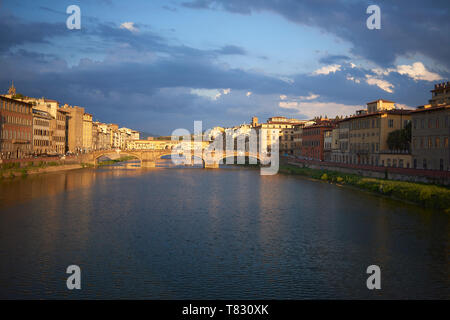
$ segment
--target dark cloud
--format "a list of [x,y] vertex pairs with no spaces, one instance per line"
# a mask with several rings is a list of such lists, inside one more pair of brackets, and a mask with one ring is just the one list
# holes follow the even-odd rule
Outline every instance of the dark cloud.
[[13,15],[0,14],[0,28],[1,32],[0,37],[0,52],[5,52],[16,46],[28,43],[50,43],[50,40],[56,36],[67,35],[66,25],[63,23],[55,23],[37,22],[29,23],[20,21]]
[[338,63],[345,62],[349,61],[351,58],[347,56],[343,55],[328,55],[319,59],[319,62],[323,64],[334,64]]
[[282,15],[287,19],[299,24],[318,27],[353,44],[352,53],[370,60],[384,66],[392,65],[397,57],[404,55],[422,54],[431,58],[442,65],[450,69],[450,46],[448,46],[448,36],[450,31],[449,2],[445,0],[424,1],[420,0],[380,0],[376,2],[381,7],[381,30],[369,30],[366,26],[366,20],[369,15],[365,12],[370,3],[366,1],[326,0],[321,1],[313,0],[299,1],[295,0],[275,1],[229,0],[195,0],[183,5],[187,7],[199,9],[215,9],[220,8],[234,13],[245,14],[261,11],[270,11]]
[[[12,78],[21,93],[31,96],[52,98],[64,103],[84,106],[101,121],[112,122],[166,135],[173,128],[190,126],[193,120],[205,120],[212,124],[232,125],[248,119],[250,115],[270,116],[276,114],[292,115],[292,111],[278,108],[276,99],[281,93],[293,97],[306,96],[312,93],[319,95],[318,101],[330,101],[349,105],[362,104],[370,100],[385,98],[412,106],[422,104],[428,100],[432,83],[424,81],[413,81],[406,76],[394,72],[383,78],[395,84],[394,93],[389,93],[365,81],[367,74],[375,76],[371,70],[350,67],[348,57],[341,55],[328,55],[319,59],[323,64],[342,64],[341,71],[324,75],[300,74],[292,75],[293,82],[286,81],[277,76],[235,68],[218,63],[220,55],[246,55],[246,49],[230,44],[215,50],[202,50],[171,41],[152,30],[150,26],[139,24],[134,25],[139,31],[133,32],[112,23],[97,23],[85,26],[79,34],[95,40],[85,42],[75,49],[85,57],[96,50],[107,56],[96,61],[85,58],[71,66],[59,56],[67,57],[66,53],[61,55],[60,48],[50,55],[17,48],[25,44],[51,43],[55,37],[72,37],[74,33],[67,32],[65,25],[35,22],[25,22],[13,16],[1,16],[0,25],[0,85],[5,92]],[[195,8],[224,8],[230,11],[246,14],[260,10],[272,10],[284,15],[293,21],[319,26],[326,25],[319,13],[329,18],[329,23],[336,23],[334,33],[347,35],[347,39],[359,39],[357,35],[351,35],[351,29],[346,19],[351,16],[355,21],[357,9],[351,9],[355,2],[346,3],[348,10],[338,10],[335,2],[327,2],[332,9],[325,10],[324,2],[314,2],[318,8],[287,0],[276,7],[266,2],[251,2],[230,0],[225,3],[206,1],[196,3]],[[377,38],[372,47],[374,59],[380,59],[376,52],[384,50],[388,61],[401,50],[390,43],[399,36],[393,31],[393,38],[381,45]],[[190,93],[191,88],[217,89],[222,88],[231,88],[232,92],[216,101]],[[357,23],[365,24],[366,15],[362,14]],[[360,40],[354,40],[354,53]],[[244,96],[247,91],[253,92],[250,98]],[[242,98],[235,98],[238,92],[242,92]],[[445,53],[446,45],[439,47]],[[374,41],[373,35],[367,41]],[[441,31],[436,31],[439,39]],[[357,31],[361,34],[367,31]],[[402,41],[417,41],[411,39]],[[414,51],[403,49],[410,53]]]

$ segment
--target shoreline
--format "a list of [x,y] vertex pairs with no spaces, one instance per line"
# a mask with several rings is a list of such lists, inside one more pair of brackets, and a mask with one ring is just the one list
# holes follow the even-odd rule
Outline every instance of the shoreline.
[[436,185],[380,179],[361,176],[354,174],[347,174],[330,170],[323,170],[307,168],[294,163],[288,163],[286,164],[281,164],[279,172],[283,174],[294,175],[298,175],[309,178],[313,180],[336,184],[336,186],[349,186],[363,191],[367,191],[373,194],[385,196],[396,200],[420,206],[425,208],[441,210],[450,215],[450,189],[446,187]]
[[[38,165],[28,165],[24,167],[13,166],[7,167],[0,167],[0,181],[5,180],[9,180],[17,178],[25,178],[30,175],[35,175],[39,174],[52,173],[67,171],[86,168],[94,167],[95,166],[89,164],[83,163],[72,163],[68,164],[55,162],[49,162],[45,163],[42,163]],[[109,160],[101,162],[95,167],[99,167],[110,165],[117,163],[124,162],[131,160],[133,157],[126,156],[118,159],[113,160]]]

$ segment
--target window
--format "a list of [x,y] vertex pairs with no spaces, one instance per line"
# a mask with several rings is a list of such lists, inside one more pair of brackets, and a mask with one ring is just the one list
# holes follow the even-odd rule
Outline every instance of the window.
[[388,126],[389,128],[393,128],[394,126],[394,121],[395,120],[392,119],[388,120]]
[[443,171],[444,169],[444,160],[442,159],[440,159],[440,171]]
[[427,169],[427,160],[425,159],[423,159],[423,169]]
[[414,130],[415,129],[417,129],[417,120],[415,119],[413,123]]

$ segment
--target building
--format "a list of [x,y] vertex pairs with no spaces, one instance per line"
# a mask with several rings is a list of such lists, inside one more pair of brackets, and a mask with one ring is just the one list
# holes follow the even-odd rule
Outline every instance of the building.
[[122,149],[126,149],[127,143],[130,141],[135,140],[139,140],[139,137],[140,135],[138,131],[131,129],[122,127],[124,128],[118,128],[119,136],[119,148]]
[[450,149],[449,145],[450,129],[450,104],[443,105],[435,103],[434,106],[428,105],[419,107],[411,113],[412,119],[412,150],[413,168],[426,169],[446,171],[450,170]]
[[350,163],[349,150],[350,152],[349,133],[350,121],[341,121],[336,124],[336,126],[333,130],[332,136],[332,140],[331,161],[335,162],[344,163]]
[[297,124],[299,125],[294,125],[293,132],[294,130],[293,139],[294,148],[293,152],[296,157],[301,157],[302,139],[303,130],[304,124]]
[[[0,153],[1,159],[16,159],[25,158],[31,155],[33,151],[32,138],[33,140],[33,120],[32,105],[28,103],[11,99],[0,95]],[[15,93],[15,89],[12,91],[10,87],[10,94]]]
[[36,155],[49,154],[52,152],[51,143],[52,142],[51,135],[51,124],[53,117],[47,112],[36,109],[32,109],[33,117],[33,154]]
[[370,113],[368,114],[375,113],[381,111],[395,110],[395,102],[394,102],[387,100],[382,99],[378,99],[378,100],[370,102],[367,103],[367,110],[360,110],[361,113]]
[[51,144],[51,148],[52,152],[63,156],[66,152],[67,134],[67,113],[59,108],[56,113],[56,118],[51,120],[51,137],[52,141]]
[[331,161],[332,154],[333,138],[333,130],[335,129],[324,130],[324,161]]
[[429,104],[432,106],[446,105],[450,104],[450,82],[446,82],[446,83],[435,84],[434,88],[435,89],[431,90],[432,94],[432,98],[429,100]]
[[317,124],[303,128],[302,133],[302,146],[301,153],[302,157],[309,159],[323,161],[324,159],[324,139],[326,131],[331,131],[333,127],[333,123],[329,121],[324,121]]
[[178,141],[166,140],[131,140],[127,142],[126,150],[170,150],[174,147],[178,145],[179,143]]
[[86,113],[84,113],[82,117],[83,121],[82,128],[82,152],[86,152],[84,153],[91,152],[93,149],[93,138],[92,117],[93,119],[92,114]]
[[108,124],[108,129],[110,132],[110,142],[111,148],[118,149],[116,148],[120,148],[120,135],[119,128],[117,124]]
[[335,151],[333,159],[339,162],[354,164],[358,164],[380,166],[386,166],[390,163],[403,163],[405,167],[409,167],[411,160],[407,161],[409,150],[390,150],[387,141],[389,133],[397,130],[404,129],[411,120],[410,110],[405,110],[393,109],[394,103],[386,100],[378,100],[368,103],[367,112],[360,112],[355,115],[339,121],[339,149]]
[[[51,116],[52,118],[50,122],[50,144],[46,153],[53,154],[64,154],[66,147],[66,117],[65,113],[60,110],[58,101],[50,99],[44,98],[34,98],[16,94],[15,89],[12,85],[7,96],[5,97],[15,98],[13,99],[31,104],[33,109],[45,112]],[[38,139],[38,141],[43,141],[45,140]]]
[[[293,129],[295,125],[303,124],[307,122],[306,120],[302,120],[290,118],[282,117],[270,117],[266,123],[259,123],[253,128],[256,130],[258,147],[258,152],[271,152],[272,147],[275,143],[279,143],[279,147],[280,152],[286,152],[293,151],[294,142],[293,139]],[[266,150],[261,150],[260,145],[261,139],[266,139]],[[290,136],[287,138],[281,138],[285,133]],[[257,122],[254,116],[252,120],[252,124]],[[282,145],[280,143],[284,143]]]
[[294,127],[297,125],[294,125],[289,128],[285,128],[280,130],[279,145],[280,154],[283,155],[294,155],[295,144],[294,139]]
[[96,130],[97,132],[93,134],[93,142],[95,150],[108,150],[112,148],[111,145],[111,129],[109,125],[104,123],[98,122],[93,122],[93,131]]
[[66,137],[67,144],[66,148],[68,152],[75,153],[80,153],[83,149],[83,117],[85,113],[85,109],[81,107],[75,106],[70,106],[66,104],[60,108],[66,113],[67,121],[67,139]]

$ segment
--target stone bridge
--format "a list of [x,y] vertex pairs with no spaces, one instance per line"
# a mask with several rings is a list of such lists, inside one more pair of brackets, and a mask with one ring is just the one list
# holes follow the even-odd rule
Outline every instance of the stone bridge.
[[[158,160],[167,155],[172,155],[172,149],[154,150],[121,150],[117,149],[115,150],[104,150],[96,151],[86,154],[81,155],[81,162],[93,165],[98,165],[98,159],[103,156],[114,155],[118,157],[127,156],[133,156],[140,160],[142,167],[155,167]],[[248,152],[227,151],[221,152],[208,151],[204,150],[195,152],[191,150],[187,152],[186,151],[178,153],[181,155],[189,155],[191,156],[186,158],[189,159],[183,164],[192,164],[192,156],[199,158],[201,158],[202,162],[204,168],[218,168],[220,163],[223,163],[227,157],[243,157],[254,158],[258,160],[263,164],[267,164],[270,158],[266,156],[264,157],[261,155]]]

